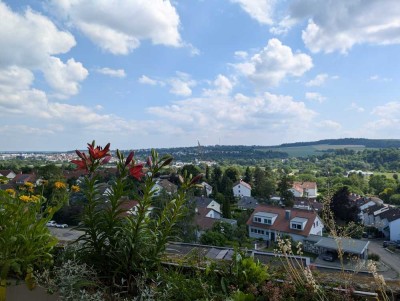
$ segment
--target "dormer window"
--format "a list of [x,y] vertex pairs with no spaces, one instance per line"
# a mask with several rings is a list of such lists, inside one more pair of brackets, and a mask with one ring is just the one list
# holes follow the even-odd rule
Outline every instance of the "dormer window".
[[254,217],[254,222],[256,222],[261,223],[262,221],[263,220],[259,217]]
[[290,222],[290,228],[296,230],[304,230],[308,220],[307,218],[295,217]]
[[298,223],[293,223],[292,221],[291,225],[291,229],[300,230],[302,230],[302,224]]
[[273,225],[278,215],[274,213],[261,212],[257,212],[253,219],[253,221],[259,223],[267,225]]
[[272,223],[272,219],[270,218],[264,218],[264,224],[271,225]]

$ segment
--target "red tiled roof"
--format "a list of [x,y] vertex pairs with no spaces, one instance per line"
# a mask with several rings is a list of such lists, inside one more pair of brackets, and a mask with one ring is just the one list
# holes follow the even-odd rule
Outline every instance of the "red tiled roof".
[[206,216],[212,209],[204,207],[199,207],[198,206],[197,211],[195,214],[195,222],[197,226],[198,226],[200,230],[207,230],[212,228],[215,222],[219,221],[219,219],[209,218],[211,217],[206,217]]
[[246,187],[251,190],[252,189],[250,184],[247,183],[242,180],[239,181],[235,183],[234,183],[233,187],[234,187],[240,184],[241,185],[245,186]]
[[316,182],[295,182],[297,181],[293,182],[293,188],[297,190],[298,188],[305,189],[316,189],[317,185]]
[[[291,208],[289,209],[280,207],[263,205],[257,206],[247,222],[247,225],[259,228],[274,230],[280,232],[290,233],[305,236],[309,236],[312,227],[315,220],[318,216],[314,211],[308,211],[299,209],[295,209]],[[268,225],[266,224],[253,222],[253,218],[255,214],[260,213],[258,212],[273,213],[278,215],[272,225]],[[308,219],[304,230],[296,230],[290,228],[290,220],[296,217]],[[286,210],[290,210],[290,219],[286,219],[285,214],[286,214]]]

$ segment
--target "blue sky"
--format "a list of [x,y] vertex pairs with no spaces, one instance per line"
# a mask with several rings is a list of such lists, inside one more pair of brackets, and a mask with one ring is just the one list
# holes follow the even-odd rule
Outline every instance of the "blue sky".
[[399,138],[400,122],[399,58],[400,48],[400,3],[396,0],[331,0],[218,0],[179,0],[173,1],[151,0],[92,0],[0,1],[0,150],[68,150],[84,147],[85,143],[95,139],[100,144],[111,142],[112,148],[130,149],[197,145],[198,139],[202,145],[225,144],[274,145],[282,143],[344,137]]

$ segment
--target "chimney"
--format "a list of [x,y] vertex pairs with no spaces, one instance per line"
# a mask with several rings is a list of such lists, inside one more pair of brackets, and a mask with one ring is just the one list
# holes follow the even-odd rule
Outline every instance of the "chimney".
[[289,210],[285,210],[285,219],[290,220],[291,211]]

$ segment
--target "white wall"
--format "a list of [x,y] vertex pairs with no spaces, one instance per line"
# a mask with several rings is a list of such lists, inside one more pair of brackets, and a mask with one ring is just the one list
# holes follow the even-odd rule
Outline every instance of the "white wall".
[[320,218],[317,216],[310,231],[310,234],[317,235],[323,236],[322,235],[322,233],[324,226]]
[[400,240],[400,219],[398,219],[389,223],[390,231],[390,240],[397,241],[395,240]]
[[244,185],[242,185],[240,183],[233,187],[233,193],[235,197],[239,197],[246,196],[250,197],[251,195],[251,189],[250,189]]

